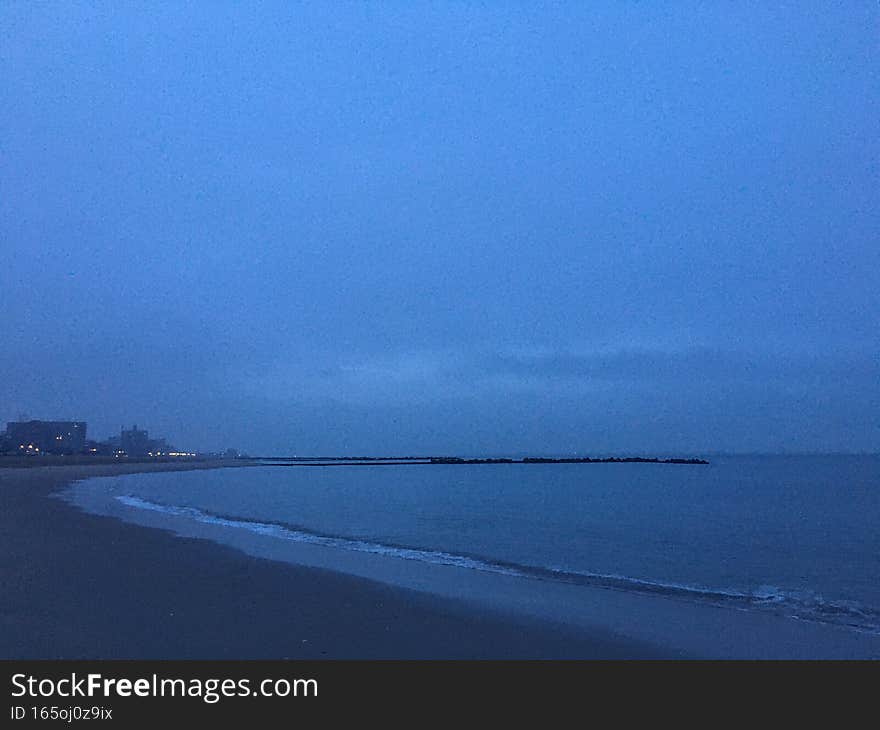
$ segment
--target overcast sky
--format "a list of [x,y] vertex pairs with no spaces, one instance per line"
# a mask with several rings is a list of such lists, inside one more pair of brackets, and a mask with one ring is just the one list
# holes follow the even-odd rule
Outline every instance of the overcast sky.
[[233,446],[255,453],[543,453],[880,450],[880,11],[876,2],[798,2],[787,3],[334,3],[1,3],[0,8],[0,418],[83,418],[96,438],[135,422],[183,447],[209,449]]

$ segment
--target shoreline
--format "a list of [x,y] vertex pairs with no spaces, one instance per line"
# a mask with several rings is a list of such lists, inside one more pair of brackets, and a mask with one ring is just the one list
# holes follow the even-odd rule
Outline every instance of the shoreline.
[[[74,482],[138,473],[247,466],[251,464],[212,462],[122,464],[0,471],[0,541],[4,592],[0,597],[0,657],[4,658],[307,659],[880,659],[880,637],[784,616],[695,603],[674,598],[493,574],[447,565],[434,565],[288,541],[230,526],[206,524],[124,505],[101,488],[70,489]],[[104,497],[82,498],[87,491]]]
[[244,467],[250,464],[210,462],[73,465],[0,469],[0,570],[4,589],[0,595],[0,658],[9,659],[560,659],[681,658],[683,654],[604,630],[590,631],[563,623],[477,608],[470,604],[324,568],[303,566],[255,556],[202,537],[179,537],[170,532],[84,512],[53,495],[74,482],[96,477],[157,471]]
[[[471,614],[512,616],[545,624],[562,625],[590,635],[625,637],[662,650],[672,656],[726,659],[751,659],[880,658],[880,635],[836,623],[799,618],[787,606],[754,608],[698,599],[678,593],[635,590],[616,585],[563,582],[546,576],[520,574],[441,561],[341,545],[338,541],[316,542],[297,538],[298,530],[286,537],[258,522],[257,529],[229,514],[218,519],[192,510],[156,510],[136,499],[119,499],[128,493],[126,477],[109,483],[99,479],[82,484],[62,497],[89,512],[109,516],[138,525],[165,530],[183,537],[207,539],[257,557],[288,564],[317,568],[417,592],[431,601],[454,601]],[[139,488],[133,483],[130,489],[136,494]]]

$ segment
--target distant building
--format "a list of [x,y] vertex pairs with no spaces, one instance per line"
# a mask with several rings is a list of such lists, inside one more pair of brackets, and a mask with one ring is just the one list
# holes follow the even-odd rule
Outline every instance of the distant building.
[[139,430],[136,424],[129,430],[121,428],[120,443],[120,448],[124,451],[126,455],[137,457],[150,455],[153,445],[146,430]]
[[[147,430],[139,430],[135,423],[129,431],[122,427],[118,443],[118,447],[126,456],[135,457],[177,455],[175,449],[163,438],[151,439]],[[112,445],[118,439],[109,439],[108,443]]]
[[48,421],[30,420],[31,421],[8,422],[7,427],[7,447],[14,452],[25,453],[74,454],[85,452],[86,432],[87,424],[83,422]]
[[107,455],[107,446],[106,442],[101,442],[89,439],[87,439],[85,445],[85,453],[93,455]]

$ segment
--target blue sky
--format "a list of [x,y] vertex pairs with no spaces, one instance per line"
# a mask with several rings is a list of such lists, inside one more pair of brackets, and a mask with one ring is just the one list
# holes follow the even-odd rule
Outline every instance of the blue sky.
[[880,450],[880,103],[880,10],[875,2],[829,3],[276,3],[3,3],[0,17],[0,416],[84,418],[98,437],[135,421],[187,448],[236,446],[256,453],[555,452],[762,450]]

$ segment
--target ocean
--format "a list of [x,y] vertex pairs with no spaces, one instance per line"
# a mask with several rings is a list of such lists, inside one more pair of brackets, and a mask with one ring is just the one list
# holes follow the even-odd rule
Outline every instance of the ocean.
[[880,456],[738,456],[713,458],[709,465],[626,464],[539,464],[288,467],[280,466],[139,474],[85,481],[75,487],[75,501],[86,505],[102,498],[132,511],[223,527],[352,554],[367,553],[384,558],[456,566],[462,570],[676,597],[681,600],[729,606],[746,611],[768,611],[807,621],[838,625],[859,632],[880,633]]

